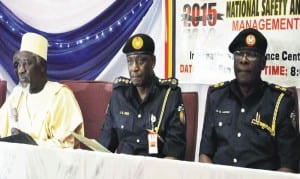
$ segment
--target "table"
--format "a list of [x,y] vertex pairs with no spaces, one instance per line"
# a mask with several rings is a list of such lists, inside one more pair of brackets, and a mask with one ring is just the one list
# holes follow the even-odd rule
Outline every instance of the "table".
[[74,150],[70,149],[48,148],[39,146],[34,146],[23,144],[17,144],[0,142],[0,179],[14,179],[18,178],[27,179],[58,179],[62,178],[67,179],[102,179],[169,179],[167,178],[176,179],[236,179],[286,179],[300,179],[300,175],[273,171],[260,170],[210,164],[206,164],[195,162],[179,161],[140,156],[133,156],[122,154],[103,153],[78,149]]

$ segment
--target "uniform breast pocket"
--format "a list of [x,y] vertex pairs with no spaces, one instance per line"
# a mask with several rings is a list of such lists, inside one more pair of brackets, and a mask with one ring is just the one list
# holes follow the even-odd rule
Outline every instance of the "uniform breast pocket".
[[217,113],[215,114],[214,127],[216,131],[219,136],[222,135],[223,135],[229,132],[225,132],[229,130],[230,130],[232,122],[232,114],[230,113]]
[[133,131],[133,119],[129,116],[120,116],[119,118],[115,120],[113,127],[119,131],[122,132],[126,132],[130,131],[129,132]]

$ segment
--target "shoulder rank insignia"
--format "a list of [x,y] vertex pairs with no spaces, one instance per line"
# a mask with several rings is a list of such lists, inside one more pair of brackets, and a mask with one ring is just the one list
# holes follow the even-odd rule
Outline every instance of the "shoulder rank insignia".
[[121,77],[116,78],[114,81],[113,87],[123,86],[127,86],[131,84],[131,83],[130,79],[129,79],[125,77],[119,76]]
[[220,89],[230,84],[230,82],[228,81],[224,81],[226,82],[222,82],[214,84],[209,87],[211,91],[213,91],[217,89]]
[[213,87],[214,88],[218,88],[224,86],[225,83],[223,82],[219,82],[221,83],[214,84]]
[[289,95],[291,95],[291,92],[286,88],[276,84],[270,84],[270,87],[274,89]]
[[281,91],[286,92],[288,90],[286,88],[278,85],[273,84],[273,88],[277,89]]
[[167,79],[159,79],[159,83],[162,85],[166,86],[170,86],[170,87],[174,88],[178,86],[178,80],[175,78],[169,78]]
[[230,83],[227,81],[225,82],[220,82],[212,85],[213,88],[221,88],[227,85],[228,84]]

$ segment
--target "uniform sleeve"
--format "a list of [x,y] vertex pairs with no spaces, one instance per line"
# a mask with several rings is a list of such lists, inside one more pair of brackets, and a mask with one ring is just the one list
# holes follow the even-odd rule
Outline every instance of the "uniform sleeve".
[[206,108],[205,116],[202,131],[202,136],[200,144],[200,154],[205,154],[212,158],[214,154],[216,149],[216,145],[215,143],[216,139],[214,138],[216,137],[214,129],[214,121],[213,101],[211,95],[211,93],[208,97],[207,101]]
[[47,122],[47,127],[48,139],[35,139],[38,144],[40,145],[55,146],[65,148],[72,148],[77,147],[75,142],[75,138],[71,135],[71,131],[74,131],[80,135],[84,135],[83,117],[78,103],[72,91],[65,86],[56,93],[50,108],[49,112],[50,117]]
[[285,97],[282,102],[280,106],[280,109],[278,113],[276,132],[276,139],[280,164],[280,168],[285,167],[293,170],[296,171],[298,170],[299,154],[300,149],[299,140],[299,134],[298,130],[293,127],[292,122],[292,113],[295,108],[294,100],[290,97]]
[[163,149],[163,153],[166,157],[167,156],[175,157],[179,159],[184,159],[185,154],[186,140],[186,127],[184,119],[185,121],[185,115],[184,118],[180,116],[183,109],[181,111],[181,107],[183,107],[183,102],[180,88],[177,88],[171,92],[168,98],[166,109],[171,109],[164,115],[167,115],[167,122],[165,125],[165,141]]
[[[113,124],[114,116],[112,112],[112,110],[115,106],[113,105],[112,101],[116,99],[114,97],[115,95],[113,93],[109,103],[107,107],[107,109],[104,122],[100,133],[100,142],[101,144],[112,152],[114,152],[115,151],[117,147],[119,142],[118,139],[116,132],[113,127]],[[112,92],[115,93],[115,91]]]

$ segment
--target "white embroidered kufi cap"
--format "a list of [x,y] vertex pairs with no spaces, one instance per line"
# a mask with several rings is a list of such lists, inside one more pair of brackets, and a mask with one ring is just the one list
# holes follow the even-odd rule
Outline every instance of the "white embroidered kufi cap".
[[41,57],[45,60],[47,60],[48,42],[48,40],[44,37],[38,34],[29,32],[29,33],[24,34],[22,38],[21,44],[20,51],[28,51],[40,56]]

